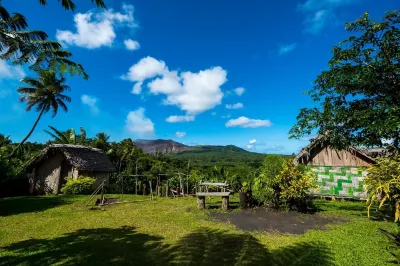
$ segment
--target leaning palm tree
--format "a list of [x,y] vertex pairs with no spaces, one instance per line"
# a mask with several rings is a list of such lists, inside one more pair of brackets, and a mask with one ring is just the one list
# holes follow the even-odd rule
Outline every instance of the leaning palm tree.
[[64,76],[59,78],[55,72],[51,70],[39,70],[37,78],[24,77],[21,81],[31,86],[27,87],[21,87],[16,90],[21,94],[19,101],[27,103],[26,111],[30,111],[34,107],[39,114],[33,126],[27,135],[19,144],[16,149],[17,149],[30,137],[37,125],[43,114],[52,111],[52,117],[56,117],[59,107],[66,112],[69,111],[65,102],[71,102],[71,98],[63,93],[70,90],[70,87],[64,84],[65,80]]

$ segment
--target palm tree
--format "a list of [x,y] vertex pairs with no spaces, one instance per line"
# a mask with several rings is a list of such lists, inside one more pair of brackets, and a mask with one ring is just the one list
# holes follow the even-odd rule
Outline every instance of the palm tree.
[[54,142],[60,144],[66,144],[83,145],[87,144],[86,133],[85,129],[81,126],[80,129],[80,134],[76,134],[74,129],[73,128],[64,132],[62,132],[51,126],[47,126],[54,132],[47,131],[49,130],[44,130],[45,132],[54,138]]
[[21,81],[31,86],[27,87],[21,87],[16,90],[21,94],[19,101],[27,103],[26,111],[30,111],[34,107],[39,114],[33,126],[25,138],[20,143],[17,148],[23,144],[30,137],[37,125],[43,114],[52,111],[52,117],[56,117],[59,107],[66,112],[69,111],[65,102],[71,102],[71,98],[63,93],[71,88],[63,83],[65,82],[65,77],[58,78],[56,72],[49,70],[39,70],[38,74],[39,74],[38,78],[25,77]]
[[[72,0],[62,0],[61,2],[62,6],[64,9],[74,11],[76,7],[76,6]],[[96,4],[98,6],[96,7],[106,8],[106,6],[104,2],[104,0],[91,0],[91,2]],[[45,5],[47,4],[47,0],[39,0],[40,4]],[[58,0],[59,2],[61,1],[59,0]]]
[[12,143],[10,137],[11,136],[7,136],[7,137],[4,135],[0,133],[0,147],[8,145]]
[[[61,44],[55,41],[49,41],[48,36],[45,32],[37,30],[28,30],[28,24],[26,19],[23,15],[18,13],[10,14],[2,5],[2,1],[0,0],[0,59],[2,59],[18,65],[33,63],[29,68],[34,71],[38,71],[39,68],[45,69],[50,68],[58,71],[59,72],[68,72],[72,75],[82,75],[84,79],[88,79],[88,76],[81,65],[68,59],[73,55],[70,52],[63,50]],[[63,0],[63,2],[72,2]]]

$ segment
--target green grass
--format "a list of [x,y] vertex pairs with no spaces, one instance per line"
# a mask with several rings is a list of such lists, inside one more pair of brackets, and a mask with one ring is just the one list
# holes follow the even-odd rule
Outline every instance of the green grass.
[[[123,199],[135,202],[107,206],[103,209],[86,207],[88,196],[56,196],[0,199],[0,265],[127,265],[320,265],[390,265],[391,257],[386,251],[387,240],[376,231],[380,227],[393,232],[397,227],[391,222],[368,220],[363,203],[316,201],[317,206],[322,210],[319,215],[345,218],[349,222],[327,226],[328,230],[311,230],[302,235],[294,235],[274,233],[249,233],[237,230],[231,225],[213,221],[205,212],[197,210],[195,198],[184,198],[174,199],[158,198],[150,202],[147,197],[129,195]],[[218,206],[214,200],[214,206]]]

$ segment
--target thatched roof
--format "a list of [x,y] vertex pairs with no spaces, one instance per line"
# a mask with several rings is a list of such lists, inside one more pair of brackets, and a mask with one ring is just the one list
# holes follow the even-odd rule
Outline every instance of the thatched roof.
[[[293,160],[295,164],[296,164],[300,163],[301,159],[305,157],[307,161],[310,156],[310,152],[313,148],[318,146],[322,147],[329,146],[326,142],[324,136],[320,135],[315,138],[311,140],[309,145],[302,149],[298,155]],[[372,162],[376,162],[377,161],[373,158],[366,152],[358,147],[351,146],[347,148],[347,150],[355,154],[357,154]]]
[[62,144],[52,144],[43,150],[39,156],[30,164],[29,168],[33,168],[55,154],[55,153],[60,152],[64,156],[68,163],[75,167],[79,170],[87,171],[104,172],[115,172],[116,168],[105,154],[99,149],[84,146],[80,145]]

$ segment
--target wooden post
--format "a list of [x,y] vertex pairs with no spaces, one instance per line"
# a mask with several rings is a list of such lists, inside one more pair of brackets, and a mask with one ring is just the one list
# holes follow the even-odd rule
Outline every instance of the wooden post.
[[229,196],[223,196],[222,199],[222,210],[227,211],[229,208]]
[[205,209],[205,196],[198,196],[197,198],[198,208],[201,209]]
[[152,188],[152,184],[151,180],[149,180],[150,190],[150,199],[153,200],[153,193]]
[[135,180],[135,194],[138,195],[137,193],[138,179],[136,175]]
[[166,197],[169,197],[169,183],[167,178],[166,189]]

